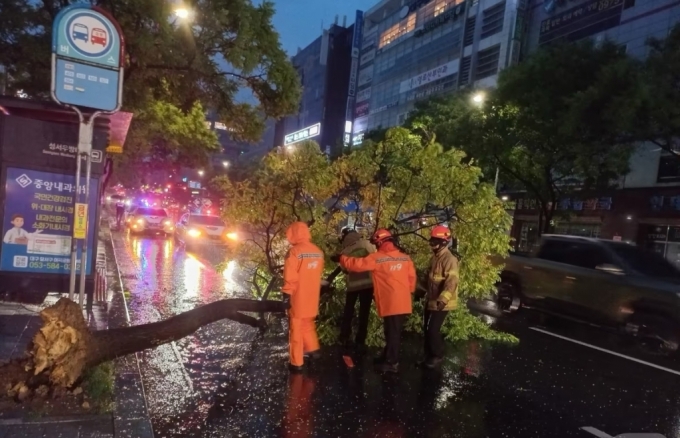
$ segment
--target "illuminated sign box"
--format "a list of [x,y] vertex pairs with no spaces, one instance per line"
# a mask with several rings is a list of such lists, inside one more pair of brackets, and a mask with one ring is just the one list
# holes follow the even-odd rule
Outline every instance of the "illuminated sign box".
[[320,135],[320,131],[321,123],[316,124],[308,127],[290,134],[287,134],[284,139],[284,146],[288,145],[309,139]]

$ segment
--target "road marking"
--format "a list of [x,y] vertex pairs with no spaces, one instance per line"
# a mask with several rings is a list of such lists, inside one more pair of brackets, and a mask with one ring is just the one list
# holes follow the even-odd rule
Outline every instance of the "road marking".
[[665,438],[665,436],[660,434],[654,433],[626,433],[618,435],[614,437],[600,430],[593,427],[582,427],[581,429],[599,438]]
[[582,427],[581,429],[599,438],[615,438],[610,435],[604,432],[593,427]]
[[562,339],[567,341],[616,356],[654,368],[674,374],[680,376],[680,371],[675,370],[658,365],[616,352],[599,347],[580,341],[573,339],[560,335],[535,327],[529,327],[529,329]]

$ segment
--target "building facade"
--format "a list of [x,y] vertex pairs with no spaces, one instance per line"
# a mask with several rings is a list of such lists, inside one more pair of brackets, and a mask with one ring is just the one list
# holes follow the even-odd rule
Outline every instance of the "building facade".
[[299,141],[308,139],[316,141],[324,152],[331,154],[341,149],[345,127],[345,118],[351,61],[351,49],[354,26],[346,27],[335,23],[317,39],[292,57],[292,63],[298,72],[302,87],[302,93],[299,111],[296,115],[285,117],[276,124],[274,141],[276,146],[289,146]]
[[519,60],[522,38],[526,23],[527,0],[383,0],[365,13],[357,84],[352,143],[358,146],[367,132],[399,125],[405,121],[415,102],[436,94],[450,92],[463,87],[490,87],[496,84],[498,71]]
[[[594,194],[576,199],[562,199],[557,207],[560,217],[554,226],[556,233],[630,241],[661,254],[680,268],[680,159],[650,144],[641,144],[630,160],[631,171],[618,182],[618,188],[607,193]],[[680,22],[680,3],[676,0],[584,0],[574,1],[560,0],[534,0],[529,5],[530,19],[525,43],[529,53],[557,41],[577,41],[588,37],[598,41],[608,39],[618,44],[631,56],[643,58],[649,53],[646,41],[650,38],[664,38],[674,26]],[[529,249],[537,237],[538,218],[531,199],[519,199],[517,203],[513,233],[519,249]]]

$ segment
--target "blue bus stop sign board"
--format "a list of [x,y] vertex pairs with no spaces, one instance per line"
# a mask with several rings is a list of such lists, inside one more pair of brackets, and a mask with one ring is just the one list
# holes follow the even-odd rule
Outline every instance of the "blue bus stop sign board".
[[121,67],[124,60],[124,43],[119,25],[108,13],[98,7],[85,4],[76,4],[60,10],[53,24],[52,45],[53,60],[52,83],[53,97],[61,104],[77,105],[105,111],[115,111],[120,105],[120,90],[122,86],[122,76]]

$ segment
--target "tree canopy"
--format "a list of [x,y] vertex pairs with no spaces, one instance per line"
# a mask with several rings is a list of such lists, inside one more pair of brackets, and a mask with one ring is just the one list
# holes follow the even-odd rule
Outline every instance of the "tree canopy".
[[[121,25],[126,41],[124,100],[123,110],[135,113],[130,134],[132,141],[126,147],[131,156],[121,161],[129,165],[132,157],[152,148],[154,154],[167,152],[162,162],[180,162],[188,155],[196,159],[217,147],[217,140],[208,133],[208,127],[196,125],[198,112],[213,110],[235,139],[258,140],[264,127],[265,117],[279,117],[296,111],[300,93],[299,79],[280,43],[271,21],[274,11],[273,3],[265,0],[256,5],[250,0],[194,0],[183,4],[193,11],[189,20],[178,19],[173,13],[177,3],[154,0],[99,0],[91,2],[110,12]],[[8,78],[7,91],[13,93],[21,90],[30,97],[47,98],[49,93],[52,22],[59,10],[75,2],[70,0],[0,0],[0,64],[6,69]],[[244,91],[252,93],[258,104],[243,103],[238,97]],[[179,131],[181,140],[175,136]]]
[[[508,339],[490,330],[485,324],[466,311],[466,298],[486,296],[492,290],[500,269],[489,260],[489,254],[506,254],[509,246],[510,219],[491,186],[480,181],[481,169],[465,162],[463,152],[427,140],[402,127],[388,130],[383,141],[366,143],[359,149],[334,161],[329,161],[314,142],[296,144],[294,148],[268,154],[248,180],[239,182],[223,177],[218,182],[224,193],[225,219],[229,224],[252,224],[250,230],[242,231],[246,241],[234,249],[232,256],[253,270],[253,290],[259,297],[275,295],[280,280],[282,259],[286,249],[285,229],[294,220],[310,222],[314,241],[329,256],[339,251],[338,239],[341,226],[346,223],[350,202],[366,218],[364,224],[370,233],[378,227],[389,227],[398,236],[399,244],[413,259],[422,276],[427,267],[431,252],[427,242],[430,226],[447,222],[458,241],[457,250],[461,257],[461,305],[454,318],[450,318],[445,329],[450,340],[475,336]],[[323,342],[330,343],[337,337],[337,320],[342,313],[343,297],[342,293],[326,293],[322,300],[318,331]],[[376,344],[382,342],[378,315],[373,314],[370,325],[369,342]],[[421,308],[418,302],[408,325],[410,330],[421,332]],[[335,289],[342,291],[343,276],[335,280]],[[328,274],[337,267],[327,260]]]
[[465,150],[471,158],[479,160],[488,178],[492,179],[497,167],[504,183],[510,188],[523,190],[539,204],[541,231],[550,230],[558,202],[564,197],[588,190],[608,187],[614,179],[628,171],[629,158],[633,150],[630,123],[636,109],[626,104],[640,95],[640,68],[638,63],[622,53],[616,45],[607,42],[596,46],[591,40],[579,43],[549,47],[534,54],[525,61],[500,72],[497,89],[484,91],[486,98],[477,105],[472,102],[470,93],[441,97],[418,104],[408,123],[433,134],[444,144]]
[[678,71],[680,71],[680,25],[676,25],[665,39],[653,39],[648,42],[650,52],[644,63],[643,76],[643,95],[641,100],[628,103],[628,106],[637,109],[633,126],[636,139],[651,142],[656,146],[680,158],[680,109],[677,104],[680,94],[680,81],[678,81]]

